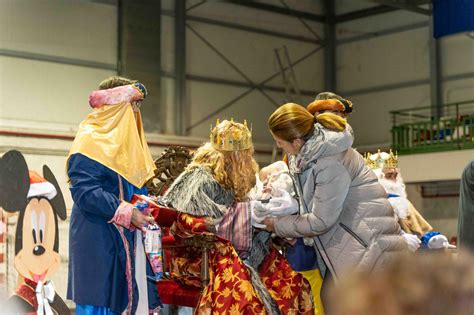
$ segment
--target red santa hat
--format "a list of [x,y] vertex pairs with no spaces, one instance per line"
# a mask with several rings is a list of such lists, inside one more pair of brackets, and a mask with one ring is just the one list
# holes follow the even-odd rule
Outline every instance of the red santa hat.
[[30,183],[30,187],[28,193],[27,198],[44,196],[49,199],[53,199],[56,195],[57,191],[53,184],[47,181],[35,171],[29,171]]

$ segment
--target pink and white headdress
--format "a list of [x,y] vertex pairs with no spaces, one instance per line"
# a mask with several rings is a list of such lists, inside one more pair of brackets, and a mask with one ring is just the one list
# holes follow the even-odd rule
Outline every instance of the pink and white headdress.
[[141,101],[147,96],[147,91],[144,85],[140,83],[135,83],[129,85],[121,86],[109,89],[101,90],[97,90],[92,92],[89,97],[89,103],[92,108],[99,108],[105,105],[111,105],[123,103],[129,103]]

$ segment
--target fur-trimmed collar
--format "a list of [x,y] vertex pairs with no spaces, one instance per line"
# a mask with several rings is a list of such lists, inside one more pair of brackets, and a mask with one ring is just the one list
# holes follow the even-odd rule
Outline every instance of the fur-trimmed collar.
[[172,206],[180,211],[197,216],[209,216],[214,218],[218,218],[222,217],[228,207],[232,205],[235,200],[235,196],[230,190],[226,189],[216,181],[209,170],[204,167],[195,167],[182,173],[173,183],[165,195],[165,198],[168,199]]
[[346,150],[351,147],[354,139],[352,129],[349,124],[346,125],[346,129],[342,132],[332,131],[324,128],[317,122],[314,126],[313,135],[306,141],[297,155],[290,156],[289,163],[291,173],[299,173],[306,170],[316,163],[317,159],[328,156],[337,154]]

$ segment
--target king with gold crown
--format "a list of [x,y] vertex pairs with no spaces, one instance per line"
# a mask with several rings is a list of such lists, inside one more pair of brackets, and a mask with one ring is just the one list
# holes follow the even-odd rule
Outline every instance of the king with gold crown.
[[210,141],[198,148],[191,163],[183,174],[177,178],[167,193],[166,196],[175,208],[192,215],[220,218],[225,214],[225,209],[235,202],[245,200],[247,194],[255,184],[255,175],[258,169],[257,164],[253,157],[253,149],[252,136],[246,122],[242,123],[235,122],[231,120],[216,121],[216,125],[211,128]]
[[[204,144],[196,150],[192,161],[186,169],[173,183],[165,195],[171,206],[182,212],[174,229],[179,230],[175,235],[181,235],[198,230],[216,235],[216,250],[210,252],[210,276],[209,285],[205,288],[195,312],[199,313],[272,314],[313,314],[313,304],[311,298],[311,289],[308,282],[298,273],[293,270],[286,259],[277,252],[269,242],[261,246],[267,246],[264,253],[250,248],[260,248],[253,243],[256,239],[251,223],[251,203],[247,196],[249,191],[255,186],[258,166],[253,157],[252,133],[246,122],[239,123],[231,119],[216,122],[216,126],[211,126],[210,141]],[[184,270],[195,270],[198,278],[200,271],[188,266],[196,266],[195,261],[199,255],[194,255],[190,249],[179,253],[179,257],[175,257],[176,272],[171,272],[175,277]],[[285,288],[290,290],[283,296],[276,294]],[[244,264],[244,259],[255,263],[251,266]],[[230,292],[223,296],[222,292]]]
[[379,151],[373,154],[367,153],[364,157],[366,163],[375,173],[380,183],[384,188],[386,190],[388,199],[392,206],[396,214],[399,219],[399,223],[402,229],[407,233],[412,233],[420,236],[432,230],[432,227],[407,198],[405,184],[402,178],[398,164],[398,155],[391,150],[388,153]]

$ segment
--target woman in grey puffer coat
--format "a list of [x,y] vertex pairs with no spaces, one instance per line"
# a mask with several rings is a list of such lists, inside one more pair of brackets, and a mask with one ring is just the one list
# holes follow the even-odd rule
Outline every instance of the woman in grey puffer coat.
[[[369,271],[382,267],[394,254],[407,248],[406,242],[400,234],[400,228],[384,189],[379,183],[375,175],[365,164],[362,156],[351,147],[353,138],[347,130],[351,128],[341,117],[328,113],[317,116],[317,119],[302,106],[290,103],[280,107],[269,117],[269,126],[277,145],[285,150],[290,156],[289,162],[290,172],[295,181],[298,202],[287,200],[286,206],[299,206],[300,214],[274,218],[267,218],[264,222],[269,230],[273,230],[278,236],[298,238],[304,237],[306,244],[313,242],[328,271],[336,282],[344,271],[358,269]],[[334,132],[324,128],[321,124],[340,130]]]

